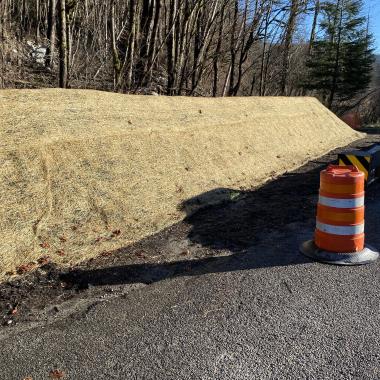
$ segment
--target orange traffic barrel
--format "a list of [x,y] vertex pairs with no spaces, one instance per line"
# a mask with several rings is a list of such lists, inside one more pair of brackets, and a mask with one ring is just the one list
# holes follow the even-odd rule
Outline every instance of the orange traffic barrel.
[[337,166],[331,165],[320,173],[320,183],[319,200],[317,208],[317,219],[315,235],[315,245],[321,249],[333,252],[354,252],[361,251],[364,247],[364,173],[360,171],[354,166]]
[[364,221],[364,186],[365,182],[364,173],[360,171],[354,166],[343,166],[329,165],[329,167],[320,173],[320,185],[314,241],[305,242],[301,247],[301,251],[308,256],[324,262],[339,264],[351,265],[368,263],[377,259],[378,253],[365,246]]

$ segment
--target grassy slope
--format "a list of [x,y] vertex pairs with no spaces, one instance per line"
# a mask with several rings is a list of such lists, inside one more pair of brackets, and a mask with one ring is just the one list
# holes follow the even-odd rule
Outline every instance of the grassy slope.
[[[0,244],[0,278],[23,263],[36,262],[43,254],[62,264],[69,264],[93,257],[105,251],[119,248],[177,222],[194,210],[181,208],[183,201],[215,189],[237,189],[254,187],[279,174],[295,167],[336,147],[344,145],[360,137],[313,98],[182,98],[130,96],[94,91],[49,89],[51,90],[8,90],[0,92],[0,208],[0,222],[2,233]],[[207,203],[222,200],[226,193],[222,190],[213,197],[205,197]]]

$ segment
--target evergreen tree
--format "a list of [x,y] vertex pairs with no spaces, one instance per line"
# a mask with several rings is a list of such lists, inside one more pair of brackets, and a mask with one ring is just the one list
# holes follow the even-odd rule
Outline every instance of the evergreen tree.
[[369,33],[365,17],[360,16],[364,6],[362,0],[327,0],[322,3],[321,10],[322,19],[319,25],[321,36],[314,41],[307,65],[309,70],[306,88],[319,91],[322,95],[327,106],[331,109],[335,100],[346,101],[352,98],[358,93],[366,89],[371,81],[371,74],[373,67],[374,58],[372,46],[372,37]]

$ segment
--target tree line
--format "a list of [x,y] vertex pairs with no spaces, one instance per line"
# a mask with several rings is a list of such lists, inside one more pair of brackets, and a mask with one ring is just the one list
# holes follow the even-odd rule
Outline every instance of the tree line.
[[[24,76],[32,79],[36,76],[47,78],[44,83],[52,86],[101,89],[127,93],[156,93],[170,95],[206,96],[220,96],[317,95],[330,109],[348,101],[367,89],[370,82],[373,63],[372,38],[368,28],[368,19],[362,16],[363,4],[361,0],[1,0],[0,5],[1,69],[1,83],[2,87],[22,86]],[[36,66],[22,51],[26,41],[32,41],[34,46],[43,46],[43,62]],[[22,67],[28,68],[28,76],[23,71]]]

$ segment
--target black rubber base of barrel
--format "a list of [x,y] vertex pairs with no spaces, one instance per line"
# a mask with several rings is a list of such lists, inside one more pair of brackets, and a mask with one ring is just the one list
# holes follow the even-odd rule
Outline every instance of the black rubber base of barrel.
[[379,253],[369,246],[367,246],[361,251],[356,252],[352,253],[335,253],[322,250],[318,248],[312,239],[301,244],[300,251],[306,256],[319,262],[337,265],[361,265],[368,264],[377,260],[379,256]]

